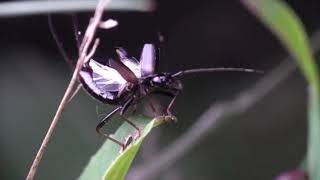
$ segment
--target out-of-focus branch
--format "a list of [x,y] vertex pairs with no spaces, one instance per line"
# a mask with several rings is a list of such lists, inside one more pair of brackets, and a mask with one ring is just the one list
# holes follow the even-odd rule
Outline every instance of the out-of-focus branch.
[[[129,175],[130,180],[145,180],[152,179],[152,177],[157,177],[163,170],[167,169],[179,159],[184,156],[194,147],[200,143],[202,139],[203,139],[216,128],[219,122],[227,120],[227,119],[241,114],[248,110],[269,93],[273,89],[290,75],[296,68],[296,67],[290,57],[289,57],[284,60],[282,64],[277,67],[251,88],[239,94],[234,100],[213,104],[204,112],[187,132],[177,139],[160,154],[154,155],[154,159],[150,160],[144,164],[133,169]],[[319,51],[320,47],[320,32],[317,32],[311,37],[313,52]]]
[[26,178],[28,180],[33,180],[38,169],[39,165],[44,153],[53,133],[56,126],[61,117],[62,113],[74,91],[76,85],[79,72],[84,62],[88,61],[94,53],[98,45],[99,41],[100,40],[96,39],[92,49],[89,50],[89,46],[90,46],[94,38],[96,30],[98,27],[101,20],[104,9],[109,0],[100,0],[97,6],[95,13],[88,26],[83,40],[79,52],[79,57],[72,77],[63,97],[61,101],[54,117],[45,137],[31,166],[28,174]]
[[[94,10],[96,6],[96,1],[88,0],[60,0],[48,1],[31,0],[27,1],[16,1],[0,2],[0,17],[26,16],[27,15],[35,15],[51,13],[60,13],[81,12]],[[155,8],[155,4],[153,0],[116,0],[118,1],[113,1],[104,9],[111,11],[139,11],[144,12],[153,11]]]

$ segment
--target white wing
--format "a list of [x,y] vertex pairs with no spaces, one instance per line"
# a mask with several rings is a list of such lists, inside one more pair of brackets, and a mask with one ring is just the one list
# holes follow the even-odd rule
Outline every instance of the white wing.
[[153,73],[154,73],[155,67],[155,48],[153,44],[145,44],[142,51],[140,59],[140,67],[141,75],[144,76],[149,75]]
[[117,48],[116,51],[120,58],[121,62],[127,66],[135,75],[138,78],[142,77],[141,76],[141,70],[139,62],[134,58],[128,58],[127,55],[126,51],[122,48]]
[[93,70],[92,75],[93,81],[100,90],[104,92],[116,92],[120,90],[127,81],[114,69],[107,66],[101,64],[96,61],[91,59],[89,63],[89,65],[92,69]]

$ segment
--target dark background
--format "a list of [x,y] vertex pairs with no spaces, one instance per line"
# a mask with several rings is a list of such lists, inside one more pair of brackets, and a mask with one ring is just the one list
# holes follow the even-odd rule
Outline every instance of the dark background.
[[[102,60],[112,52],[114,46],[121,46],[127,49],[132,56],[138,57],[144,42],[157,42],[157,32],[161,32],[166,38],[162,46],[159,70],[172,72],[187,68],[224,66],[229,67],[255,68],[267,72],[280,63],[287,55],[276,39],[237,1],[215,1],[209,0],[198,2],[189,0],[179,1],[158,1],[158,9],[153,13],[116,12],[106,13],[106,17],[114,17],[121,24],[113,30],[99,32],[102,42],[95,57]],[[0,179],[22,179],[26,176],[32,161],[66,88],[72,73],[57,49],[49,30],[46,15],[9,18],[0,18],[0,83]],[[306,84],[300,73],[296,72],[264,98],[254,107],[242,115],[234,118],[221,126],[207,136],[184,157],[164,172],[162,176],[154,179],[217,179],[221,180],[236,179],[253,179],[268,180],[280,173],[298,166],[305,153],[306,139]],[[60,122],[42,162],[36,179],[76,179],[91,156],[99,147],[104,139],[94,132],[98,120],[111,110],[111,106],[103,106],[81,91],[68,106]],[[185,77],[182,81],[185,89],[178,99],[173,111],[179,120],[179,124],[164,126],[155,130],[146,142],[139,155],[137,165],[147,159],[148,154],[160,151],[183,133],[211,103],[231,99],[260,79],[263,75],[229,72]],[[301,1],[295,0],[288,2],[301,18],[310,35],[320,27],[320,1]],[[66,14],[53,15],[54,24],[69,56],[75,61],[77,49],[74,39],[71,17]],[[83,30],[90,14],[82,13],[78,15],[79,29]],[[99,112],[95,112],[98,106]]]

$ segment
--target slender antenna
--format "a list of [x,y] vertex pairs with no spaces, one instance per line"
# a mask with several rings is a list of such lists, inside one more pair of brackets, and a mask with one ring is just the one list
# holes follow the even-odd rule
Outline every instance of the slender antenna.
[[166,57],[165,41],[166,41],[164,36],[160,31],[158,33],[157,31],[158,42],[160,44],[156,47],[158,47],[158,51],[155,53],[157,53],[156,66],[154,67],[158,68],[156,70],[160,67],[157,66],[159,66],[159,62],[161,62],[158,60],[165,61],[164,65],[162,67],[166,70],[168,70],[168,61]]
[[187,74],[200,73],[217,72],[243,72],[254,73],[258,73],[260,74],[264,72],[260,70],[251,69],[241,68],[223,67],[217,67],[215,68],[203,68],[193,69],[183,70],[173,74],[172,77],[177,77],[182,76]]
[[74,35],[78,49],[80,48],[80,45],[83,39],[82,36],[83,36],[80,30],[79,29],[79,23],[78,18],[76,14],[71,14],[72,23],[73,27]]
[[55,28],[52,21],[52,17],[51,14],[48,14],[48,23],[51,34],[55,42],[60,53],[63,57],[66,62],[67,62],[71,69],[74,69],[74,64],[73,64],[71,59],[67,54],[64,48],[62,43],[59,38]]

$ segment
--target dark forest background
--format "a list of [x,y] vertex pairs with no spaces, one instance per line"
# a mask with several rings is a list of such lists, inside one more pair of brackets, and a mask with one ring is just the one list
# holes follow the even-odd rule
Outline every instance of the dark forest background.
[[[161,57],[158,70],[172,72],[189,68],[218,66],[252,68],[268,72],[279,64],[288,54],[270,32],[266,29],[237,1],[228,0],[220,1],[205,0],[196,2],[191,0],[177,1],[159,0],[157,9],[154,13],[118,12],[106,12],[105,17],[111,17],[119,21],[119,26],[112,30],[99,32],[102,42],[95,58],[103,60],[112,51],[114,46],[121,46],[127,49],[132,56],[138,57],[144,42],[157,42],[157,35],[160,31],[166,40],[161,45]],[[60,54],[50,33],[46,15],[20,17],[0,18],[0,147],[0,179],[22,179],[26,176],[34,156],[41,142],[70,79],[72,72]],[[233,118],[210,133],[182,159],[177,162],[156,179],[180,180],[184,179],[217,179],[221,180],[242,179],[270,180],[281,172],[296,168],[304,156],[306,149],[306,83],[299,72],[295,72],[254,107],[242,115]],[[37,179],[73,179],[77,178],[91,156],[99,147],[104,139],[95,132],[96,123],[113,107],[100,104],[81,91],[68,106],[50,144],[42,162]],[[161,151],[177,137],[181,136],[206,109],[212,103],[231,99],[239,93],[257,82],[263,75],[234,72],[226,72],[189,76],[183,79],[184,91],[179,97],[173,111],[178,118],[179,123],[163,126],[154,131],[147,140],[135,163],[143,162],[150,153],[155,154]],[[320,29],[320,2],[316,0],[303,1],[287,1],[300,17],[310,35]],[[76,61],[77,51],[70,14],[53,14],[53,22],[69,56]],[[80,31],[84,29],[91,13],[78,13],[77,17]]]

